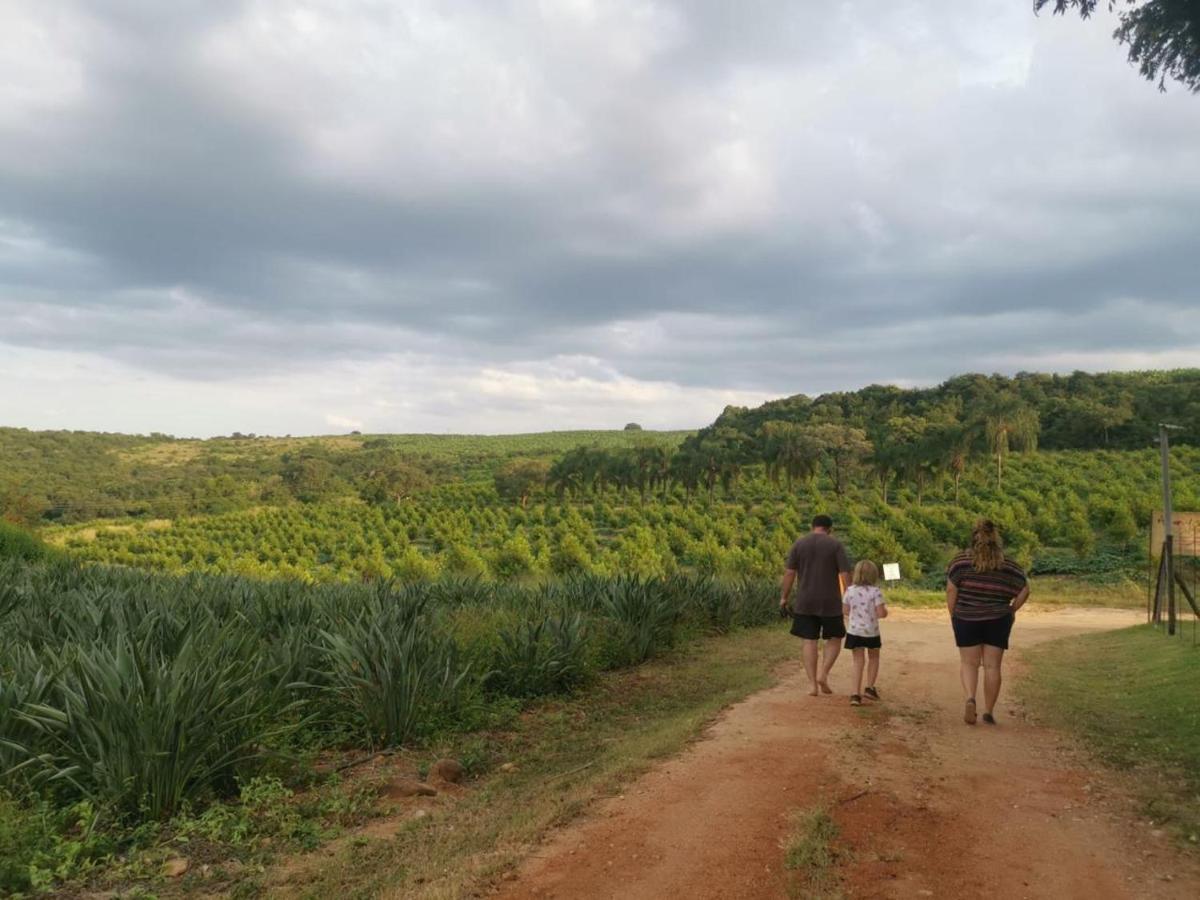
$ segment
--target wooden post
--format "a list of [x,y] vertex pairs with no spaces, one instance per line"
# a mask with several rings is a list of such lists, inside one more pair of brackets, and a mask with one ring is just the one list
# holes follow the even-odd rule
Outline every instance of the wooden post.
[[1162,476],[1163,520],[1164,530],[1163,561],[1162,573],[1166,580],[1167,602],[1168,634],[1174,636],[1176,629],[1175,580],[1175,570],[1173,556],[1173,516],[1169,466],[1169,440],[1168,429],[1176,426],[1159,423],[1159,436]]

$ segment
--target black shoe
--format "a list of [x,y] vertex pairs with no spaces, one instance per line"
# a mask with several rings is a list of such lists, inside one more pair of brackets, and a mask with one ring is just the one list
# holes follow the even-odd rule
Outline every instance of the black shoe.
[[997,724],[995,719],[991,713],[984,712],[981,717],[983,722],[987,724],[993,725]]
[[873,686],[869,686],[864,691],[865,696],[873,700],[877,701],[881,699],[877,689]]

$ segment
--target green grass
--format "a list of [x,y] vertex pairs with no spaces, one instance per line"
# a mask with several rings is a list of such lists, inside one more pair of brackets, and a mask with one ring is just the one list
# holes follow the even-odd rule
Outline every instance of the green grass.
[[827,810],[820,806],[796,811],[793,820],[793,828],[784,842],[784,866],[793,874],[789,883],[789,894],[795,897],[826,897],[831,895],[836,887],[836,874],[834,870],[838,855],[833,843],[838,834],[838,828]]
[[1025,653],[1031,670],[1020,688],[1031,708],[1046,721],[1074,732],[1100,761],[1116,769],[1133,773],[1147,815],[1155,821],[1169,823],[1187,844],[1200,844],[1200,684],[1200,648],[1193,646],[1190,625],[1184,628],[1184,636],[1171,638],[1150,626],[1072,637],[1041,645]]

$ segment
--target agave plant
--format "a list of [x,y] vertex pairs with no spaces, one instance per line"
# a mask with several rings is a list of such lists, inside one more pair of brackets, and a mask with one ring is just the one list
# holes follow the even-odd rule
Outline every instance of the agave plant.
[[163,653],[148,640],[135,641],[128,634],[80,648],[64,664],[43,702],[27,702],[17,715],[33,732],[27,769],[49,784],[67,785],[88,798],[130,813],[140,812],[156,818],[170,816],[187,800],[233,788],[236,776],[269,753],[268,746],[282,732],[295,726],[270,723],[289,703],[275,691],[273,673],[257,655],[254,636],[234,624],[196,629],[187,635],[174,653]]
[[54,682],[54,675],[28,647],[3,647],[4,667],[0,669],[0,783],[12,777],[32,756],[38,731],[22,714],[28,706],[44,703]]
[[409,602],[369,603],[357,616],[321,633],[324,674],[328,691],[372,742],[384,746],[398,746],[413,736],[431,715],[456,703],[469,673],[469,665],[460,661],[454,643],[447,637],[434,633],[427,618]]
[[663,582],[622,576],[604,583],[598,595],[598,608],[615,626],[610,632],[611,647],[610,662],[619,665],[635,665],[651,657],[663,647],[669,647],[673,643],[675,626],[682,619],[684,610],[675,597],[664,588]]
[[583,616],[578,613],[561,612],[532,620],[525,620],[513,627],[501,630],[490,670],[484,680],[487,688],[518,697],[529,697],[569,690],[585,678],[587,673],[587,627]]

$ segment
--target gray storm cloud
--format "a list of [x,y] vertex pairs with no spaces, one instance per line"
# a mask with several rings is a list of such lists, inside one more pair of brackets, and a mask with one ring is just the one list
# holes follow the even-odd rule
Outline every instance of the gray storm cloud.
[[351,421],[380,429],[499,430],[621,424],[627,410],[664,425],[703,425],[723,404],[886,381],[924,384],[969,369],[1173,366],[1200,357],[1200,317],[1194,292],[1200,247],[1200,106],[1182,90],[1159,95],[1129,69],[1105,22],[1038,17],[1008,0],[822,4],[681,2],[454,3],[80,2],[5,7],[0,18],[0,372],[25,388],[0,398],[5,423],[210,432],[242,430],[327,430]]

